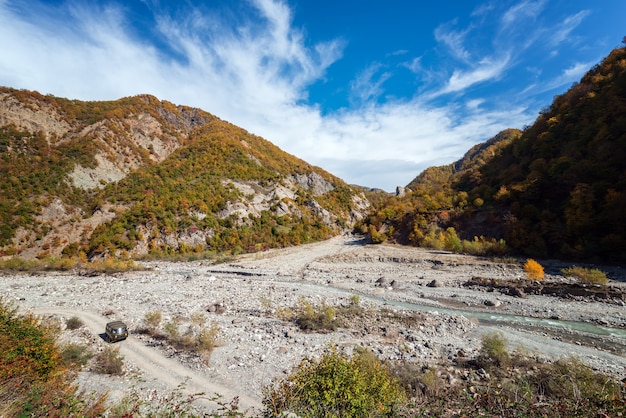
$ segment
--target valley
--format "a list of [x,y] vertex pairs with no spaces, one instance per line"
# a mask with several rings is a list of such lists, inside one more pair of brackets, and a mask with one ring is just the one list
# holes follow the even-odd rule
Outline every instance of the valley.
[[[624,297],[626,273],[622,267],[609,270],[611,297],[546,294],[509,295],[494,287],[467,285],[481,278],[529,284],[521,265],[440,251],[391,245],[369,245],[359,236],[343,235],[322,242],[243,255],[218,264],[206,260],[191,262],[143,262],[144,270],[121,273],[94,275],[83,272],[1,273],[0,292],[23,310],[63,322],[76,315],[85,325],[75,330],[64,330],[60,342],[84,343],[96,353],[108,345],[101,337],[106,321],[120,319],[129,325],[131,337],[114,345],[125,359],[123,376],[110,376],[92,373],[88,364],[78,375],[78,383],[88,391],[108,391],[111,403],[133,390],[151,400],[184,384],[183,393],[219,393],[227,403],[237,395],[240,407],[250,411],[260,409],[263,388],[292,371],[303,357],[317,357],[332,345],[349,352],[356,346],[366,347],[388,362],[404,361],[417,364],[454,363],[477,354],[483,335],[497,331],[505,336],[510,351],[522,350],[546,361],[574,356],[595,369],[622,379],[626,377],[626,313]],[[166,341],[143,332],[145,313],[161,311],[164,322],[176,319],[184,329],[198,313],[219,326],[218,342],[209,359],[170,346]],[[283,314],[306,301],[314,306],[348,307],[357,303],[363,310],[359,316],[346,317],[337,330],[325,332],[304,332]],[[544,261],[547,273],[543,284],[567,288],[572,284],[559,274],[560,263]],[[205,400],[201,407],[212,409],[216,404]]]

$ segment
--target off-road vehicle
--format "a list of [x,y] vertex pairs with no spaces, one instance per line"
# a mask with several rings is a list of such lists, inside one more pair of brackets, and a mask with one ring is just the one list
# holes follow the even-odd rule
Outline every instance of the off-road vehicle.
[[107,341],[110,342],[114,342],[126,339],[128,336],[128,330],[126,324],[121,321],[114,321],[106,324],[105,332]]

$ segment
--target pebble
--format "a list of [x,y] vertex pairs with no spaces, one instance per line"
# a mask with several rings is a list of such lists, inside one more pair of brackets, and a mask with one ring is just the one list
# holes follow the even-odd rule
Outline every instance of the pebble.
[[[275,252],[261,252],[245,261],[214,265],[208,262],[185,263],[147,262],[151,270],[124,273],[124,279],[115,279],[115,304],[111,303],[110,276],[100,276],[95,280],[68,273],[55,275],[53,281],[26,275],[3,276],[0,282],[0,293],[20,301],[20,308],[29,309],[62,306],[99,313],[113,311],[110,316],[131,321],[139,327],[146,312],[158,310],[169,320],[179,315],[182,327],[189,325],[192,313],[203,313],[207,324],[214,323],[219,326],[219,346],[212,352],[208,368],[201,358],[171,352],[184,364],[220,378],[247,393],[259,395],[269,379],[289,373],[303,358],[320,356],[331,344],[348,351],[358,345],[370,347],[384,360],[408,359],[420,365],[446,358],[471,358],[480,349],[480,335],[473,332],[478,328],[477,321],[458,315],[430,312],[417,313],[403,310],[395,302],[415,303],[445,308],[437,298],[453,298],[455,303],[486,311],[491,307],[503,307],[499,312],[527,315],[531,312],[554,319],[575,320],[579,317],[608,326],[624,323],[623,305],[593,304],[527,295],[524,299],[467,289],[459,286],[471,276],[471,266],[449,261],[432,262],[431,258],[451,259],[454,255],[431,254],[424,250],[398,247],[397,246],[334,246],[331,252],[322,253],[320,247],[290,248]],[[351,295],[360,295],[360,305],[367,310],[378,313],[383,307],[392,314],[356,318],[347,326],[330,333],[303,333],[293,323],[280,319],[278,312],[297,307],[303,297],[315,304],[325,303],[330,306],[348,306]],[[481,261],[481,276],[498,278],[513,277],[518,273],[515,266],[503,268]],[[69,333],[62,338],[96,346],[104,344],[98,339],[92,340],[78,334]],[[404,256],[394,258],[411,262],[388,262],[384,254],[396,252]],[[588,357],[597,366],[608,365],[605,356]],[[145,343],[160,351],[162,342],[146,339]],[[418,315],[419,319],[413,322],[399,320],[403,316]],[[387,298],[388,306],[373,298]],[[252,271],[260,275],[250,276],[241,275]],[[280,256],[282,251],[294,258]],[[507,298],[504,305],[497,297]],[[431,270],[436,265],[446,269]],[[389,286],[396,291],[385,291]]]

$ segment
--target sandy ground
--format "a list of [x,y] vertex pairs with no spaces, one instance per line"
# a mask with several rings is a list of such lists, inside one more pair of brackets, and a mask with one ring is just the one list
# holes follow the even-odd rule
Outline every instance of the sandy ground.
[[[238,396],[240,406],[251,411],[260,408],[263,388],[287,374],[305,357],[319,355],[332,344],[348,350],[357,345],[368,347],[386,360],[425,363],[433,361],[453,361],[460,351],[470,356],[479,350],[481,335],[498,330],[506,336],[511,349],[521,348],[549,360],[574,355],[594,368],[626,378],[626,308],[621,300],[596,300],[547,296],[512,297],[499,292],[466,288],[462,284],[473,277],[526,280],[521,265],[496,263],[481,258],[389,245],[366,245],[356,237],[342,236],[321,243],[246,255],[221,265],[205,261],[182,263],[150,262],[143,271],[94,276],[75,273],[0,274],[0,293],[26,311],[63,321],[75,315],[86,324],[77,330],[64,330],[60,343],[71,341],[89,345],[95,353],[108,345],[102,338],[105,322],[120,318],[130,326],[131,337],[116,344],[125,360],[125,374],[118,377],[98,375],[89,371],[88,365],[77,379],[86,390],[108,391],[112,402],[134,389],[148,399],[161,396],[184,383],[183,393],[220,394],[226,402]],[[144,327],[143,318],[147,311],[161,311],[165,322],[177,318],[183,327],[188,325],[193,314],[204,313],[207,324],[214,323],[220,327],[219,344],[208,361],[191,353],[176,350],[160,340],[135,332]],[[324,334],[301,332],[293,323],[280,319],[279,310],[297,306],[302,297],[314,304],[346,306],[359,295],[361,306],[379,314],[374,318]],[[564,281],[558,274],[559,263],[545,262],[549,274],[545,280]],[[393,313],[419,312],[417,323],[401,323]],[[623,269],[611,269],[612,286],[625,287]],[[214,408],[215,403],[205,402],[201,407]]]

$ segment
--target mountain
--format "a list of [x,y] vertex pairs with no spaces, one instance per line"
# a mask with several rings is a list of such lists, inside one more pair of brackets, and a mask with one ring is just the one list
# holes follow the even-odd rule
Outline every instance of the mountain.
[[330,237],[361,220],[370,205],[361,192],[323,170],[286,153],[267,141],[202,110],[173,104],[148,95],[124,98],[119,100],[86,102],[42,95],[36,92],[0,87],[0,202],[0,253],[28,258],[59,255],[97,257],[110,255],[125,256],[251,251],[272,247],[294,245]]
[[415,190],[421,188],[426,188],[430,190],[444,187],[447,184],[451,184],[459,179],[463,176],[472,176],[486,163],[501,153],[502,149],[521,135],[522,131],[515,129],[508,129],[499,133],[492,138],[482,143],[473,146],[460,160],[448,165],[432,167],[427,168],[406,186],[408,189]]
[[543,110],[533,125],[526,129],[519,138],[506,147],[498,158],[494,158],[480,169],[481,176],[478,181],[466,178],[457,185],[457,190],[464,190],[475,198],[482,198],[489,209],[504,221],[504,237],[509,245],[529,255],[603,261],[626,262],[626,228],[624,220],[626,213],[626,47],[614,51],[565,93],[556,97],[550,107]]
[[[402,244],[432,247],[461,251],[463,247],[447,245],[451,240],[461,242],[455,231],[449,228],[459,227],[453,222],[465,212],[479,208],[483,203],[481,199],[471,200],[468,192],[456,190],[455,185],[463,178],[480,178],[479,169],[487,162],[498,156],[504,148],[521,135],[521,131],[516,129],[507,129],[485,142],[474,146],[459,160],[447,165],[427,168],[395,195],[377,195],[375,199],[368,195],[374,206],[372,211],[366,219],[364,232],[369,233],[374,242],[381,242],[390,238]],[[472,253],[481,253],[484,248],[490,251],[501,245],[491,246],[491,240],[478,244],[479,249],[472,249]]]
[[541,112],[534,124],[523,131],[508,130],[469,151],[464,158],[451,165],[427,169],[408,185],[409,192],[402,197],[391,197],[366,219],[370,234],[379,240],[394,239],[404,243],[473,252],[501,250],[504,243],[517,253],[535,257],[549,257],[598,262],[626,262],[626,96],[626,48],[618,48],[562,95],[556,96],[552,104]]

